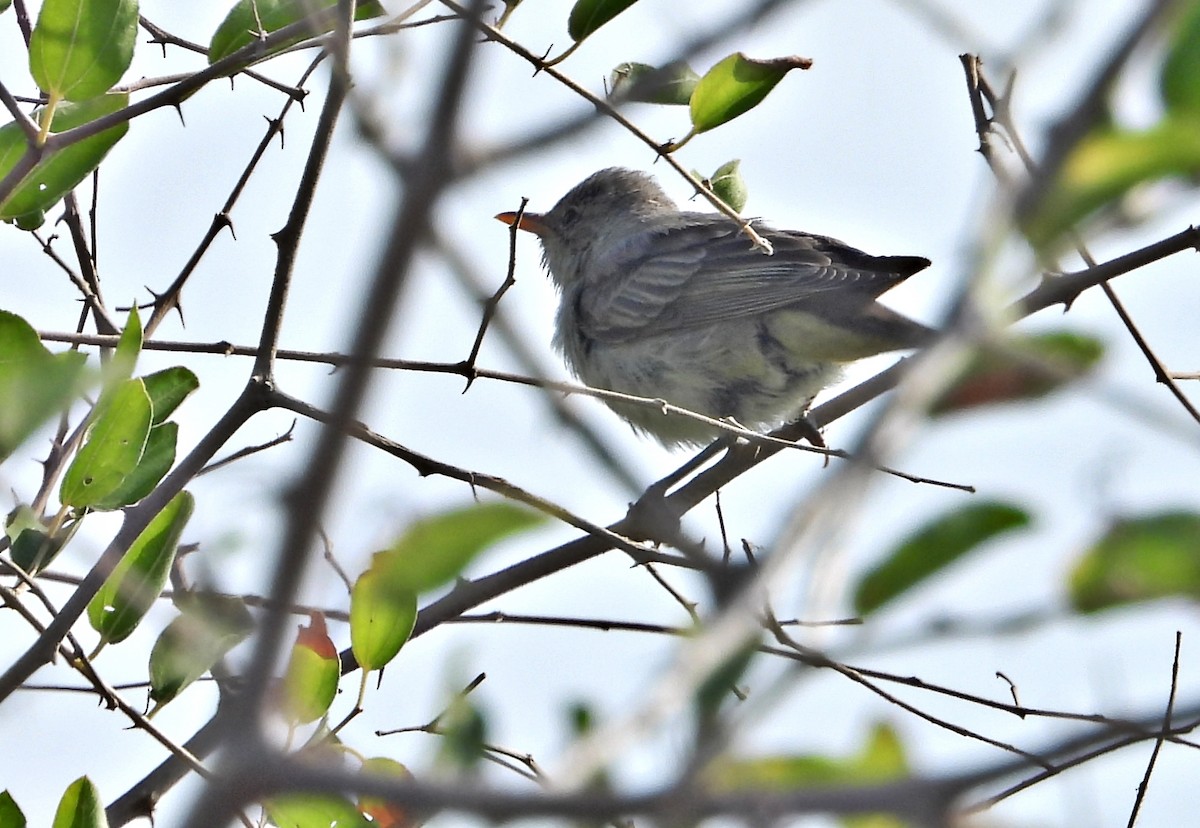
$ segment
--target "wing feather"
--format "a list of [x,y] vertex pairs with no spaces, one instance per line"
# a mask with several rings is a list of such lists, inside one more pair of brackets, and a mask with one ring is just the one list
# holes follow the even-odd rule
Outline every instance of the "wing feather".
[[632,238],[599,278],[588,286],[580,304],[582,332],[590,338],[610,342],[621,342],[674,331],[703,328],[721,320],[758,315],[796,306],[818,315],[846,319],[849,310],[870,305],[879,295],[930,263],[921,257],[874,257],[833,239],[794,231],[780,231],[755,222],[755,228],[773,243],[773,256],[754,249],[735,223],[711,214],[683,213],[676,227]]

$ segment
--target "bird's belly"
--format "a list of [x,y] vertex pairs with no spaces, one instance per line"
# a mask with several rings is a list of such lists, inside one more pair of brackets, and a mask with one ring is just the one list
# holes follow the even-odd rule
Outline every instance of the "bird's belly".
[[[563,343],[565,356],[576,374],[589,386],[655,399],[716,419],[730,418],[749,428],[762,431],[795,417],[819,390],[835,380],[838,372],[834,363],[807,360],[791,345],[782,343],[770,320],[729,321],[717,329],[681,331],[619,343],[587,342]],[[611,408],[634,425],[668,444],[708,442],[719,432],[710,425],[648,406],[605,400]]]

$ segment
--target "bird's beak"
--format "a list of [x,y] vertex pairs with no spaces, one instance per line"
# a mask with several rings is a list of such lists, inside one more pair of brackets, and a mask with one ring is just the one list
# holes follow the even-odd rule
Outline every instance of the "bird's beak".
[[543,220],[543,214],[526,212],[521,215],[518,223],[518,212],[503,212],[496,215],[496,219],[511,227],[515,224],[518,229],[543,236],[547,233],[548,229]]

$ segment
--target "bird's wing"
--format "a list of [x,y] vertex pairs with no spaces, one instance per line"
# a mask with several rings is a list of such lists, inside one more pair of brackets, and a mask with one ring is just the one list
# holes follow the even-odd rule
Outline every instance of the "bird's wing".
[[844,318],[848,311],[870,304],[877,296],[930,263],[919,257],[874,257],[829,238],[755,225],[774,244],[773,256],[754,249],[735,223],[707,214],[687,214],[690,221],[674,229],[631,240],[602,277],[589,285],[580,305],[583,333],[596,340],[618,342],[674,331],[704,327],[721,320],[761,314],[796,305],[822,316],[822,305],[829,305],[831,316]]

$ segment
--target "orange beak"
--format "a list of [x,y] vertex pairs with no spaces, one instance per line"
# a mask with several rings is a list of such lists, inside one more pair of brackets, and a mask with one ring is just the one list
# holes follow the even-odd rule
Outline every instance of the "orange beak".
[[548,229],[542,219],[542,214],[528,212],[521,214],[518,222],[518,213],[509,211],[498,214],[494,217],[511,228],[515,223],[517,228],[524,231],[533,233],[540,236],[545,235]]

